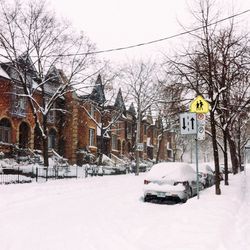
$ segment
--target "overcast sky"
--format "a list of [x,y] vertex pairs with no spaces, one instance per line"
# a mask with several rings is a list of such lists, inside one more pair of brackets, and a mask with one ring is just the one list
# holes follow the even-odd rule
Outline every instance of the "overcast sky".
[[[96,43],[98,49],[101,50],[126,46],[146,42],[173,35],[183,30],[178,22],[178,20],[183,24],[187,25],[191,23],[187,2],[191,4],[196,0],[79,0],[48,0],[58,14],[68,18],[77,28],[83,30],[92,41]],[[134,57],[150,56],[154,57],[160,50],[174,45],[176,41],[173,39],[170,41],[166,41],[141,48],[130,49],[122,52],[117,52],[105,53],[105,57],[109,59],[122,60]],[[226,6],[234,6],[234,12],[240,12],[250,8],[250,0],[217,0],[219,7],[224,10]],[[250,19],[250,13],[241,16],[245,19]],[[229,15],[233,12],[231,8],[223,16]],[[182,39],[188,39],[186,36]]]

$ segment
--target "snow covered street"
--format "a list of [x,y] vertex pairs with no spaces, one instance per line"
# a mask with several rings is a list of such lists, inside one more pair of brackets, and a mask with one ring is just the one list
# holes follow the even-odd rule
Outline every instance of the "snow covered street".
[[179,249],[202,250],[215,249],[222,250],[226,249],[248,250],[250,243],[250,214],[249,210],[250,202],[250,169],[247,169],[247,176],[242,173],[235,176],[230,175],[229,182],[231,186],[225,186],[221,182],[222,196],[216,196],[212,187],[201,192],[199,201],[196,196],[184,204],[165,205],[142,202],[142,192],[144,173],[139,176],[127,175],[96,177],[84,179],[79,179],[50,181],[46,183],[38,183],[0,186],[0,232],[1,242],[0,249],[5,250],[76,250],[80,249],[97,250],[153,250]]

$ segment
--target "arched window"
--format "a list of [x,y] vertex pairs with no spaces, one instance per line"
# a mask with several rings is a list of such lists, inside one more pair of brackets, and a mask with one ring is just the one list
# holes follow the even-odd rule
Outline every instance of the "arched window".
[[55,149],[56,147],[56,140],[57,134],[56,130],[52,128],[51,130],[50,128],[48,139],[48,146],[51,150],[51,148]]
[[117,142],[117,145],[118,143],[117,148],[118,150],[121,155],[121,141],[119,139]]
[[29,139],[30,131],[29,125],[25,122],[22,122],[19,127],[19,147],[22,148],[27,148],[29,143]]
[[39,125],[36,125],[34,131],[34,149],[41,150],[42,148],[42,134],[38,126]]
[[122,149],[121,154],[125,154],[125,141],[123,139],[122,145]]
[[6,118],[4,118],[0,120],[0,141],[3,142],[7,143],[11,143],[11,125],[10,121]]
[[129,153],[132,152],[132,147],[130,142],[128,142],[127,147],[128,147],[128,151]]

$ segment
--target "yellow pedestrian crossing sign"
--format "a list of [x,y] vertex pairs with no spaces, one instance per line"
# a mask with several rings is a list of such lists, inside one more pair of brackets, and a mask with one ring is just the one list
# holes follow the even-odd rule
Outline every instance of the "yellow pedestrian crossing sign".
[[209,104],[202,96],[198,96],[191,102],[190,107],[190,112],[197,113],[208,113],[209,111]]

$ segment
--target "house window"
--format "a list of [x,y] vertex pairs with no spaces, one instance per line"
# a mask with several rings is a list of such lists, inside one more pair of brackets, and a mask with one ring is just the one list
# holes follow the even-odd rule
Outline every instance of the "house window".
[[11,141],[11,124],[9,120],[5,118],[3,118],[0,122],[0,141],[3,142],[10,143]]
[[55,129],[51,129],[49,132],[48,141],[48,147],[51,149],[55,149],[56,147],[56,137],[57,133]]
[[90,107],[90,113],[91,117],[95,118],[94,117],[95,111],[95,108],[92,104]]
[[89,146],[94,146],[95,145],[94,141],[95,143],[95,129],[90,128],[89,131]]
[[47,121],[50,123],[55,123],[56,119],[56,112],[55,107],[56,109],[55,103],[54,103],[51,108],[49,112],[48,111]]
[[127,126],[127,139],[132,139],[132,124],[128,123]]
[[112,135],[112,148],[113,150],[117,150],[117,135]]
[[118,122],[116,127],[117,131],[117,134],[120,135],[121,133],[121,126],[120,122]]
[[144,135],[147,135],[147,125],[144,125]]
[[22,96],[15,95],[14,98],[12,106],[12,114],[19,116],[25,116],[26,114],[26,98]]

